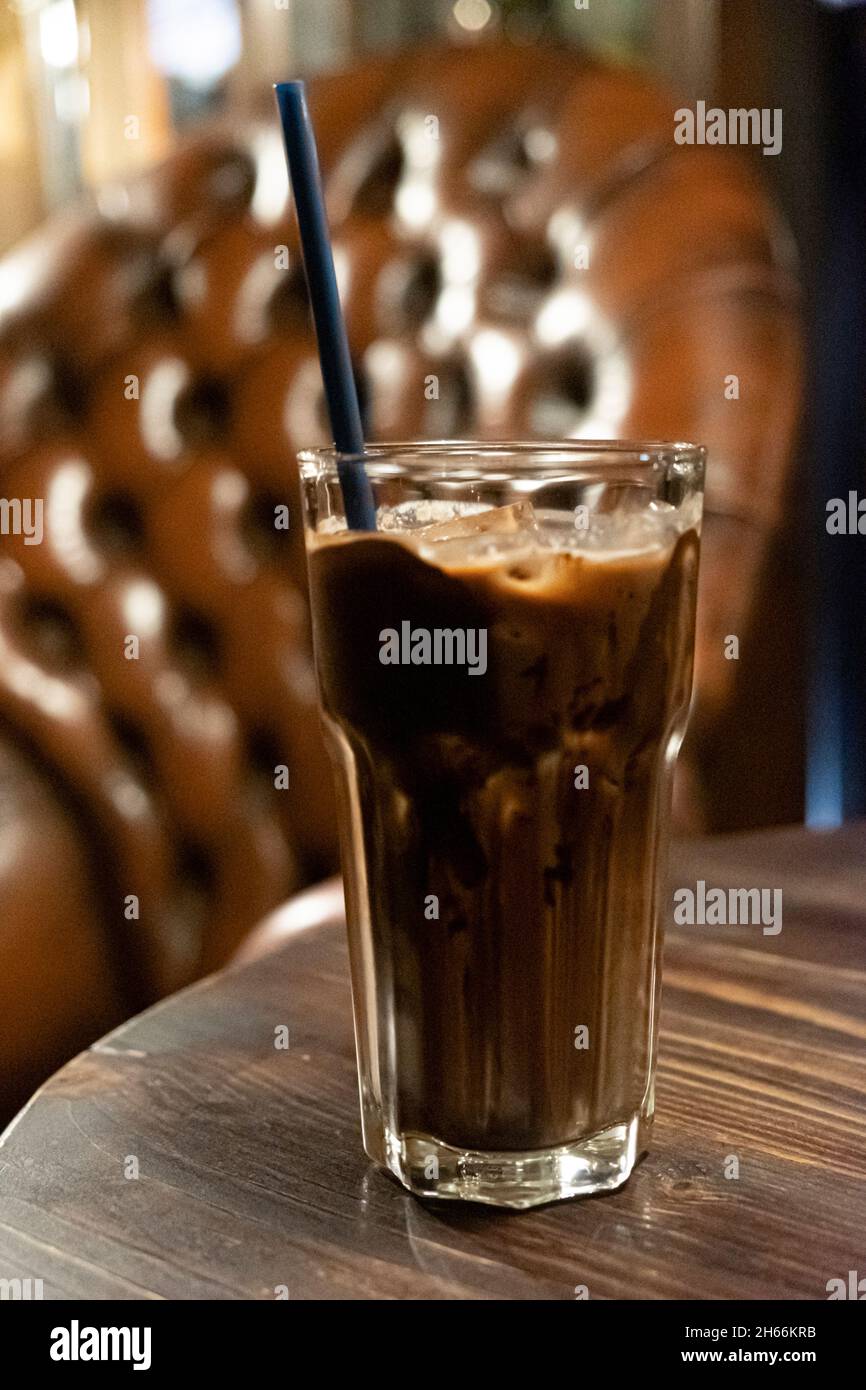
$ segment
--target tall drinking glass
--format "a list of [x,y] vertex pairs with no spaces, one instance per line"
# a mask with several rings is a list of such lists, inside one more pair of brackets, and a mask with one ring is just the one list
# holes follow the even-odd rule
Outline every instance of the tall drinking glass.
[[520,1207],[620,1186],[647,1145],[651,1126],[660,975],[659,891],[664,872],[672,771],[684,729],[691,686],[704,452],[693,445],[589,443],[447,443],[372,446],[363,458],[378,510],[375,534],[347,531],[334,451],[305,451],[300,460],[317,670],[326,734],[337,782],[364,1142],[367,1153],[416,1194]]

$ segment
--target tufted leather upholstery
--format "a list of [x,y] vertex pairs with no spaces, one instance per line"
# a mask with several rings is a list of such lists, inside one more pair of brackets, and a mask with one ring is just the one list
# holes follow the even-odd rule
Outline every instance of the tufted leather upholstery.
[[[268,104],[260,120],[188,140],[164,166],[126,188],[105,189],[97,206],[51,227],[14,277],[20,300],[0,327],[0,467],[3,497],[45,499],[43,544],[9,534],[0,541],[0,716],[7,739],[23,748],[43,793],[30,828],[63,823],[102,875],[91,904],[93,940],[117,942],[126,965],[121,1005],[113,956],[94,968],[111,1007],[132,1007],[223,961],[251,925],[334,859],[329,775],[318,743],[293,453],[328,437],[275,118]],[[570,50],[487,44],[386,56],[313,84],[312,96],[350,334],[372,437],[611,435],[700,439],[711,447],[696,710],[683,804],[693,823],[711,823],[720,731],[746,693],[721,648],[725,633],[761,635],[758,583],[778,537],[799,386],[799,341],[789,242],[747,166],[728,151],[674,145],[673,102],[641,77],[588,62]],[[3,872],[0,895],[5,921],[24,920],[29,889],[20,874]],[[291,506],[289,534],[274,528],[274,507]],[[52,927],[59,940],[69,906],[59,900]],[[740,377],[740,399],[724,398],[729,374]],[[278,764],[289,767],[289,789],[273,786]]]

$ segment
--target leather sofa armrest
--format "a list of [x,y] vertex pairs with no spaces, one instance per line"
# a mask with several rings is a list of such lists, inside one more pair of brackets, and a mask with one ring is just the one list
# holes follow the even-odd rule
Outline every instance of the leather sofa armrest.
[[343,921],[345,913],[342,878],[334,876],[295,896],[265,918],[243,942],[233,958],[233,963],[248,962],[264,955],[298,933]]
[[43,773],[7,739],[0,738],[0,1127],[56,1067],[126,1016],[113,953],[104,923],[97,914],[99,898],[85,844],[63,802]]

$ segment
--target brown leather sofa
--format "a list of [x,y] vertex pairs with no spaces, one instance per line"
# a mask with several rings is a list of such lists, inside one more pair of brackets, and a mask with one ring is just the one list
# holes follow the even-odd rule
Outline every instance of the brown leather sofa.
[[[164,167],[56,222],[0,274],[18,298],[0,326],[0,465],[2,498],[44,500],[44,540],[0,536],[0,1109],[11,1110],[63,1056],[128,1012],[225,961],[256,921],[335,863],[330,782],[317,731],[296,498],[295,450],[328,437],[274,115],[268,104],[261,118],[185,141]],[[731,152],[674,144],[673,101],[642,77],[586,61],[572,50],[489,44],[380,56],[311,90],[354,357],[372,437],[615,435],[698,439],[710,447],[695,716],[680,781],[680,823],[709,827],[796,814],[796,701],[778,703],[780,609],[789,578],[778,568],[791,444],[799,405],[799,337],[792,256],[784,228],[749,168]],[[730,734],[757,723],[794,767],[773,790]],[[726,661],[722,638],[740,635],[741,661]],[[761,690],[777,699],[772,730],[761,712]],[[290,504],[289,533],[274,528],[275,506]],[[730,376],[739,377],[739,399],[725,398]],[[288,789],[274,786],[278,766],[288,768]],[[773,608],[760,596],[772,576]]]

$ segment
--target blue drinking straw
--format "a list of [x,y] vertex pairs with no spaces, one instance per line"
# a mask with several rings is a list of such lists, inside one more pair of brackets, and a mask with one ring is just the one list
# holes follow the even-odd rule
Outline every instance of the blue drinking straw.
[[[353,375],[345,323],[341,309],[321,183],[316,145],[302,80],[275,84],[288,166],[293,192],[328,410],[338,455],[364,455],[364,440],[358,399]],[[348,528],[355,530],[376,530],[376,513],[372,490],[361,460],[338,458],[338,473],[343,495]]]

